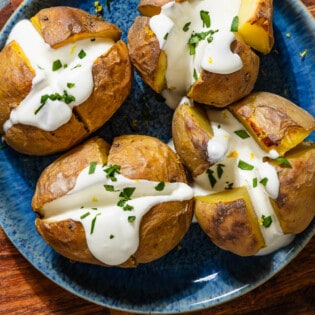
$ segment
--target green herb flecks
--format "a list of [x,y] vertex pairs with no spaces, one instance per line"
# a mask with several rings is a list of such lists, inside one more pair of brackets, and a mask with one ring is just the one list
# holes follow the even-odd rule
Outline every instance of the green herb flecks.
[[266,228],[270,227],[272,223],[272,218],[273,217],[269,216],[262,215],[261,219],[260,220],[261,225],[262,225]]
[[113,185],[104,185],[105,190],[109,192],[115,192],[115,189]]
[[94,174],[96,169],[97,163],[98,162],[94,161],[90,163],[88,172],[89,176],[90,174]]
[[86,57],[86,53],[83,49],[79,51],[81,52],[78,53],[78,57],[81,59],[85,58]]
[[60,60],[58,59],[59,60],[55,60],[52,65],[52,71],[56,71],[60,69],[61,67],[62,69],[62,64]]
[[134,187],[127,187],[123,189],[119,195],[120,198],[122,198],[118,201],[117,206],[122,207],[124,211],[129,211],[133,210],[133,206],[132,206],[126,203],[130,200],[131,200],[131,197],[134,192],[136,188]]
[[292,167],[291,163],[285,158],[283,157],[279,157],[274,160],[276,161],[280,164],[286,166],[290,168],[292,168]]
[[133,223],[136,219],[136,216],[128,216],[128,221],[129,223]]
[[268,178],[264,177],[264,178],[260,180],[260,183],[264,186],[266,186],[268,181]]
[[183,31],[186,32],[188,31],[191,24],[191,22],[187,22],[183,27]]
[[75,98],[73,95],[69,95],[67,91],[65,89],[63,95],[59,94],[60,93],[46,94],[41,96],[40,105],[34,112],[35,115],[43,108],[48,100],[55,101],[62,101],[68,105],[72,102],[76,101],[75,100]]
[[225,190],[232,190],[234,185],[234,183],[232,182],[228,182],[228,181],[224,184],[227,184],[225,186]]
[[209,30],[209,31],[197,33],[192,33],[188,41],[188,43],[190,55],[195,55],[196,51],[196,48],[199,42],[203,40],[207,40],[209,44],[210,43],[211,43],[213,39],[213,35],[219,30]]
[[200,12],[200,17],[203,23],[203,27],[205,27],[209,28],[211,25],[211,21],[210,16],[208,11],[202,10]]
[[87,212],[79,217],[81,218],[79,219],[83,220],[84,219],[90,215],[90,212]]
[[239,21],[239,17],[237,16],[235,16],[232,21],[230,29],[231,32],[237,32],[238,30]]
[[163,38],[165,40],[167,40],[169,33],[166,33]]
[[246,139],[250,137],[250,136],[245,130],[242,129],[238,130],[234,131],[234,133],[242,139]]
[[213,174],[214,174],[214,171],[210,169],[209,168],[206,172],[208,176],[209,181],[212,188],[216,185],[217,181]]
[[163,191],[165,187],[165,183],[164,182],[160,182],[155,186],[155,190],[158,191]]
[[100,214],[101,216],[101,213],[97,213],[99,214],[96,214],[94,218],[93,218],[91,223],[90,234],[93,234],[94,232],[96,221],[97,218]]
[[70,89],[75,87],[75,83],[69,82],[68,81],[67,86],[69,89]]
[[219,165],[218,163],[216,167],[217,173],[217,175],[219,179],[221,178],[224,172],[224,169],[222,169],[226,166],[223,164],[219,163]]
[[119,174],[120,174],[120,166],[118,165],[112,165],[104,169],[105,174],[106,172],[106,177],[110,179],[114,182],[117,181],[116,175]]
[[250,171],[254,169],[254,166],[250,164],[247,163],[247,162],[240,160],[238,163],[238,168],[241,168],[239,169]]

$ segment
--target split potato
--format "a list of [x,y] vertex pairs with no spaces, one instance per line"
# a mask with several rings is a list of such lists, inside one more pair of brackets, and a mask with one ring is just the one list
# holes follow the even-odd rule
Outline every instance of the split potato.
[[[79,104],[74,105],[68,119],[56,127],[46,129],[36,123],[21,122],[17,121],[9,124],[12,112],[20,110],[19,106],[33,92],[33,81],[44,70],[40,65],[34,66],[30,61],[33,57],[25,53],[18,40],[13,40],[7,43],[0,53],[0,69],[3,74],[0,79],[0,131],[5,142],[14,149],[19,152],[30,155],[46,155],[66,150],[77,144],[105,124],[124,102],[130,91],[133,77],[133,70],[129,57],[127,45],[121,40],[121,30],[113,24],[91,15],[79,9],[68,7],[51,7],[38,12],[30,21],[45,42],[52,48],[51,52],[55,54],[68,45],[74,51],[78,43],[85,40],[89,40],[92,46],[95,40],[110,44],[108,48],[95,59],[92,65],[92,84],[91,93]],[[50,120],[55,120],[54,116],[44,116],[42,96],[50,97],[51,103],[58,103],[52,100],[54,94],[68,104],[76,100],[76,94],[72,95],[74,85],[68,82],[63,95],[57,93],[45,94],[45,89],[38,92],[38,111],[34,111],[34,115],[44,117],[37,119]],[[77,75],[82,85],[87,76]],[[86,59],[84,54],[80,58],[83,64]],[[61,66],[67,72],[67,63]],[[62,61],[63,54],[55,61]],[[60,69],[60,81],[64,75]],[[72,99],[65,100],[70,94]],[[71,69],[79,68],[80,64]],[[32,114],[32,109],[28,112]]]
[[[290,101],[271,93],[256,92],[223,110],[214,109],[184,101],[176,108],[173,119],[173,140],[176,151],[192,176],[195,185],[202,183],[200,178],[204,178],[207,188],[201,192],[197,190],[195,201],[195,215],[201,227],[217,246],[243,256],[253,255],[267,250],[268,245],[265,239],[271,228],[261,226],[265,216],[273,220],[274,236],[269,238],[277,239],[281,233],[285,244],[291,235],[300,233],[306,229],[315,216],[315,143],[303,141],[315,128],[314,117]],[[223,118],[233,131],[222,134],[229,142],[228,149],[219,161],[213,162],[213,158],[209,155],[208,144],[224,126],[213,120],[218,115]],[[261,145],[267,137],[274,140],[272,146]],[[252,131],[252,127],[256,132],[262,128],[267,133],[264,137]],[[276,194],[271,193],[267,186],[278,183],[275,187]],[[258,164],[254,163],[259,151],[262,158]],[[258,151],[252,147],[246,149],[250,143],[255,143]],[[275,177],[271,176],[270,168],[265,165],[272,166]],[[262,190],[261,195],[257,195],[257,187]],[[270,214],[266,215],[263,213],[267,208]],[[246,155],[241,156],[242,147]],[[244,175],[245,181],[240,180]],[[245,145],[245,141],[252,141]]]
[[[183,51],[187,51],[187,54],[191,54],[191,45],[201,46],[201,42],[205,39],[212,43],[221,31],[220,29],[214,30],[210,29],[212,38],[206,38],[210,28],[204,27],[199,33],[190,27],[199,12],[195,11],[195,18],[193,11],[178,14],[186,17],[186,25],[180,25],[174,17],[174,26],[169,30],[165,29],[165,34],[156,34],[151,27],[151,20],[162,13],[162,7],[169,4],[173,1],[151,0],[141,0],[138,8],[142,16],[136,18],[128,33],[128,44],[131,61],[144,82],[150,86],[156,93],[162,93],[170,107],[174,108],[178,105],[178,101],[181,97],[188,96],[197,102],[218,107],[224,107],[249,94],[253,89],[258,76],[260,61],[253,49],[266,54],[271,50],[274,41],[272,24],[273,14],[273,2],[269,0],[262,0],[252,1],[242,0],[237,15],[238,21],[231,30],[235,34],[235,39],[230,48],[232,54],[238,55],[243,67],[223,71],[213,70],[203,67],[205,63],[192,56],[192,62],[183,58]],[[180,36],[183,31],[187,34],[191,33],[191,37],[187,39],[186,45],[182,46]],[[177,73],[182,81],[176,84],[169,73]],[[167,18],[159,23],[164,26],[157,29],[163,29],[169,22]],[[173,53],[170,49],[171,44],[167,44],[168,40],[173,43]],[[208,63],[212,64],[214,60],[210,54]],[[208,11],[200,9],[197,0],[198,10],[203,13]],[[174,1],[175,3],[180,2],[184,5],[188,1]],[[178,61],[183,66],[173,66]],[[203,48],[197,52],[199,57]],[[185,71],[180,70],[180,67],[185,68]],[[184,6],[179,10],[183,11]],[[172,37],[172,33],[177,34]],[[231,25],[233,24],[231,16]]]
[[[187,184],[187,177],[183,166],[179,161],[178,156],[165,144],[155,138],[148,136],[129,135],[115,138],[111,146],[100,138],[93,138],[80,145],[61,156],[43,171],[37,183],[31,206],[38,215],[36,222],[36,228],[45,241],[59,253],[71,260],[103,265],[111,265],[94,256],[91,249],[89,239],[89,229],[84,228],[83,219],[76,220],[65,217],[59,221],[56,216],[64,204],[63,199],[78,183],[81,172],[85,169],[90,167],[92,162],[98,165],[119,166],[119,173],[134,183],[144,180],[160,183],[167,183]],[[148,262],[158,259],[177,246],[187,231],[192,221],[193,209],[192,195],[186,199],[182,195],[180,200],[165,201],[152,206],[142,217],[139,229],[139,243],[135,251],[124,261],[118,264],[121,267],[135,267],[139,264]],[[118,230],[111,232],[109,242],[118,239],[118,234],[124,234],[126,229]],[[105,255],[110,258],[114,253],[116,249],[107,252],[104,244]],[[125,247],[128,241],[118,243],[118,247]],[[93,196],[94,208],[98,206],[97,198]],[[126,209],[125,214],[134,213],[130,209]],[[102,235],[107,233],[106,229],[102,229]],[[103,246],[101,241],[97,246]],[[87,197],[85,203],[90,202]]]
[[238,14],[239,20],[238,26],[237,35],[241,37],[245,42],[247,44],[254,49],[264,54],[268,54],[271,50],[274,44],[273,27],[273,0],[242,0],[240,9]]

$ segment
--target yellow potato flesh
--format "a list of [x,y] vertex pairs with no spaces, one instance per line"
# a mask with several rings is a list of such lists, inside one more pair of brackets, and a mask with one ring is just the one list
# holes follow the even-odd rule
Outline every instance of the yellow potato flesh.
[[273,14],[273,0],[242,0],[238,15],[239,19],[238,31],[237,34],[250,46],[254,49],[264,54],[268,54],[271,50],[274,43],[273,28],[272,24]]

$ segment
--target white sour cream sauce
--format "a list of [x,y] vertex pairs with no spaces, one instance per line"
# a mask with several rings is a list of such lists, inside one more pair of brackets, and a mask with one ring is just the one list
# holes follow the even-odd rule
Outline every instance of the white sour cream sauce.
[[[161,48],[167,53],[167,64],[166,75],[167,89],[162,92],[167,104],[172,108],[176,107],[183,96],[185,96],[189,88],[195,82],[194,73],[199,76],[202,69],[210,72],[222,74],[232,73],[242,68],[243,64],[240,57],[232,52],[230,46],[235,38],[234,34],[230,30],[232,23],[234,17],[238,15],[241,0],[193,0],[180,3],[173,1],[163,6],[160,14],[152,17],[149,23],[151,29],[156,35]],[[188,41],[193,33],[207,32],[208,30],[218,31],[213,34],[213,40],[209,44],[207,40],[202,40],[197,44],[195,55],[190,55]],[[200,11],[205,11],[209,13],[211,24],[209,28],[205,26],[200,16]],[[187,31],[182,30],[187,23],[190,23]]]
[[[9,120],[5,121],[4,128],[5,132],[15,124],[22,123],[20,124],[31,125],[47,131],[53,131],[69,121],[72,114],[72,108],[84,102],[91,95],[94,85],[92,71],[92,67],[95,60],[100,56],[107,52],[114,43],[111,39],[95,38],[92,43],[90,39],[83,39],[56,49],[51,48],[43,39],[29,20],[22,20],[14,26],[8,38],[7,43],[15,40],[20,46],[30,63],[35,72],[35,76],[32,82],[32,87],[29,93],[19,106],[12,110]],[[57,93],[63,95],[65,91],[76,99],[69,104],[58,100],[53,101],[48,99],[44,106],[35,114],[36,110],[41,106],[41,96]],[[55,60],[60,60],[62,67],[56,71],[52,71],[52,66]],[[79,56],[81,49],[86,55],[82,60]]]
[[[143,180],[131,180],[119,174],[115,176],[118,181],[113,181],[106,177],[103,166],[97,165],[94,174],[89,174],[89,167],[83,170],[78,176],[75,187],[64,196],[49,203],[44,206],[43,210],[48,221],[58,221],[67,219],[71,219],[81,222],[84,228],[88,246],[92,254],[99,260],[108,265],[118,265],[126,261],[130,256],[136,252],[139,244],[139,229],[142,217],[154,206],[161,203],[171,201],[183,201],[193,198],[193,192],[192,188],[184,183],[166,183],[164,188],[161,192],[155,189],[158,182]],[[117,205],[117,202],[122,198],[118,195],[127,187],[134,187],[135,189],[131,197],[126,203],[134,208],[128,211]],[[112,185],[115,191],[107,191],[103,185]]]
[[[223,191],[233,184],[233,187],[239,187],[246,186],[249,193],[252,204],[257,216],[258,220],[263,216],[271,216],[272,220],[272,224],[267,228],[260,224],[261,232],[265,240],[266,246],[259,251],[256,255],[263,255],[268,254],[290,243],[295,236],[291,234],[284,234],[270,201],[270,198],[277,198],[279,191],[279,182],[278,175],[274,167],[267,162],[263,161],[264,157],[269,157],[273,158],[277,157],[277,153],[274,151],[267,153],[263,151],[251,136],[245,139],[238,136],[234,131],[244,130],[242,124],[227,110],[221,110],[209,109],[207,113],[213,129],[214,137],[208,142],[208,154],[210,163],[215,163],[210,169],[217,182],[212,188],[208,176],[206,172],[194,178],[193,188],[195,196],[200,195],[206,195],[218,192]],[[240,160],[254,167],[252,170],[243,170],[237,166]],[[224,171],[219,179],[218,170],[218,165]],[[265,185],[259,182],[265,178],[269,179]],[[255,188],[253,182],[257,178],[257,185]]]

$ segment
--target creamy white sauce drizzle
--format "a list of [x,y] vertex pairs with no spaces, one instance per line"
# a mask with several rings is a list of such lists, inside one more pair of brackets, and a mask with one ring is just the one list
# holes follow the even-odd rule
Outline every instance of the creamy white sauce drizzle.
[[[167,53],[167,66],[166,75],[167,89],[162,92],[167,104],[174,109],[178,105],[180,100],[187,92],[189,88],[196,80],[195,75],[199,76],[202,69],[215,73],[226,74],[234,72],[242,68],[243,64],[239,56],[231,51],[230,47],[235,38],[234,34],[230,30],[232,23],[234,17],[238,15],[241,0],[193,0],[180,3],[172,1],[163,6],[159,15],[153,16],[150,20],[150,27],[157,37],[161,48]],[[215,31],[212,42],[209,43],[207,39],[199,41],[196,47],[195,54],[191,55],[188,42],[192,34],[207,32],[210,30]],[[200,16],[200,11],[206,11],[210,17],[210,26],[205,25]],[[186,30],[183,29],[186,24]]]
[[[100,38],[82,40],[69,44],[57,49],[51,48],[43,39],[29,20],[23,20],[15,25],[10,34],[6,44],[15,40],[19,45],[28,59],[36,74],[32,82],[32,89],[23,101],[15,109],[11,111],[10,119],[5,122],[4,127],[5,133],[12,125],[20,123],[27,125],[31,125],[47,131],[51,131],[55,130],[70,120],[72,113],[72,108],[84,102],[91,95],[94,85],[92,71],[92,67],[94,62],[98,57],[107,52],[110,47],[114,44],[113,40]],[[49,95],[57,93],[62,96],[65,90],[68,95],[74,96],[75,100],[68,104],[61,100],[52,100],[48,99],[43,107],[35,114],[41,104],[41,97],[44,95]],[[52,65],[56,60],[60,60],[62,67],[56,71],[52,71]],[[86,57],[80,58],[80,51],[84,51]]]
[[[211,187],[207,172],[204,173],[194,179],[194,184],[193,188],[196,195],[205,195],[226,190],[233,187],[240,187],[245,186],[249,193],[250,199],[259,221],[263,216],[272,218],[272,224],[267,228],[260,224],[261,231],[266,243],[266,247],[260,250],[256,255],[261,255],[270,253],[292,241],[294,236],[290,234],[284,234],[270,201],[270,198],[277,198],[279,191],[279,179],[275,168],[267,162],[263,161],[264,157],[277,157],[277,153],[274,151],[267,153],[261,149],[254,139],[250,136],[244,139],[237,135],[234,131],[245,130],[241,123],[227,110],[213,110],[211,109],[207,111],[214,133],[214,137],[209,142],[208,148],[209,162],[217,162],[209,169],[216,181],[215,185]],[[244,162],[253,167],[253,170],[243,170],[238,166],[240,161]],[[220,178],[218,174],[219,168],[223,172]]]
[[[49,203],[44,206],[43,210],[48,221],[58,221],[67,219],[71,219],[81,222],[84,228],[88,246],[92,254],[99,260],[108,265],[118,265],[126,261],[130,256],[136,252],[139,244],[139,229],[142,217],[154,206],[161,203],[171,201],[183,201],[193,198],[193,189],[184,183],[166,183],[164,188],[161,192],[154,188],[160,183],[146,180],[131,180],[119,174],[116,175],[117,181],[113,181],[106,177],[103,166],[97,165],[94,173],[89,175],[89,167],[83,170],[78,176],[75,187],[64,196]],[[125,210],[116,204],[123,197],[118,197],[126,187],[134,187],[135,189],[129,200],[125,203],[133,207],[133,210]],[[113,186],[114,191],[107,191],[103,185],[108,185]],[[93,232],[91,232],[94,219],[94,225]]]

